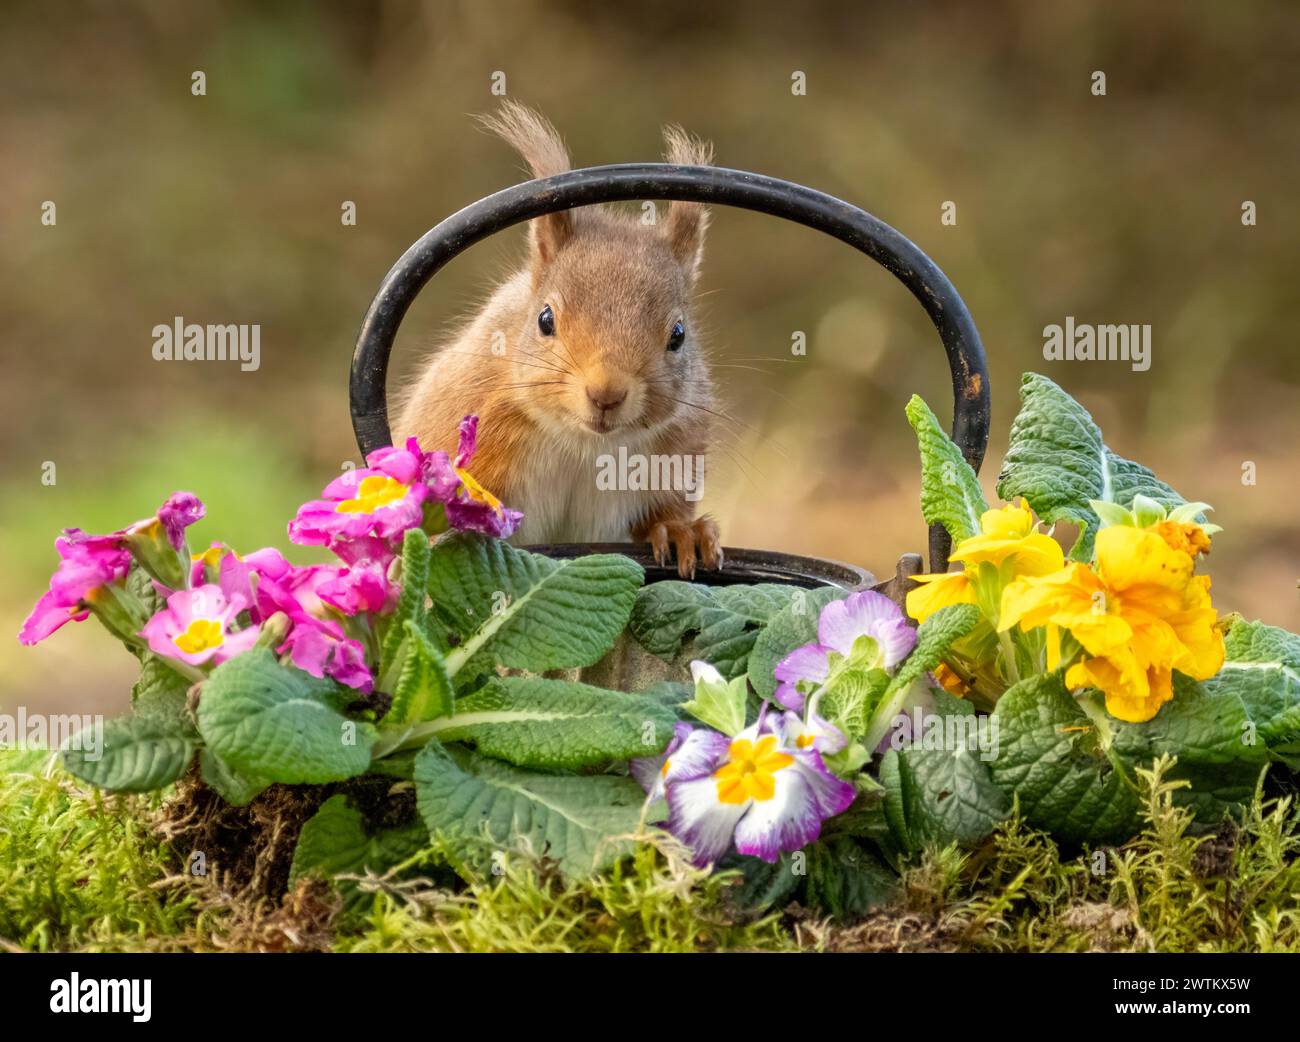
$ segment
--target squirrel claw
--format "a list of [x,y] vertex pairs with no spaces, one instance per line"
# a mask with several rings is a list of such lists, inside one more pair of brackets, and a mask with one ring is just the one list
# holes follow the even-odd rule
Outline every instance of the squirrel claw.
[[682,579],[694,580],[698,563],[711,570],[721,570],[724,560],[718,525],[706,515],[691,522],[668,521],[656,523],[648,534],[654,560],[661,566],[668,566],[675,552],[678,574]]

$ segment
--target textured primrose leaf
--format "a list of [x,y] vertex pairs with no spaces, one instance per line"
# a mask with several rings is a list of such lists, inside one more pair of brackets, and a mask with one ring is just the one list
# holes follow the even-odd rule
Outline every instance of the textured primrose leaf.
[[111,791],[142,792],[161,788],[177,780],[188,767],[198,743],[191,730],[187,732],[161,716],[146,714],[113,719],[103,725],[102,748],[96,748],[93,727],[66,742],[61,754],[63,766],[72,774],[92,784]]
[[206,745],[232,770],[250,778],[292,784],[342,781],[364,772],[369,766],[376,731],[372,724],[344,717],[343,709],[357,698],[356,693],[329,680],[317,679],[297,669],[281,665],[268,649],[255,649],[222,663],[204,684],[199,702],[198,725]]
[[777,664],[795,648],[817,640],[817,630],[820,613],[827,603],[849,596],[844,590],[832,587],[822,587],[812,590],[796,590],[789,604],[772,616],[755,641],[748,659],[747,669],[749,682],[761,699],[772,699],[777,686],[773,672]]
[[899,879],[881,861],[848,836],[838,835],[818,841],[806,849],[807,862],[806,903],[842,921],[860,918],[879,906],[888,902],[897,894]]
[[433,732],[442,741],[464,741],[472,743],[480,753],[520,766],[549,770],[578,770],[628,758],[657,755],[668,746],[677,717],[673,709],[658,698],[603,689],[576,682],[540,678],[498,677],[459,702],[455,714],[438,722],[443,725]]
[[794,587],[775,584],[738,585],[714,588],[677,581],[664,581],[645,587],[638,593],[629,623],[630,632],[646,650],[662,658],[671,659],[682,654],[708,661],[730,680],[745,673],[750,652],[760,631],[774,615],[791,603],[798,592]]
[[158,594],[153,578],[141,567],[133,561],[126,579],[127,592],[141,603],[147,616],[151,617],[164,607],[163,599]]
[[833,724],[852,742],[862,739],[868,730],[873,715],[891,681],[887,672],[878,668],[852,667],[843,670],[821,688],[819,714]]
[[457,533],[442,537],[432,549],[427,588],[447,630],[446,667],[459,688],[499,666],[536,672],[593,665],[605,654],[625,627],[645,573],[635,562],[619,554],[594,555],[568,560],[556,560],[514,548],[499,540],[473,534]]
[[691,633],[700,631],[700,613],[715,604],[709,589],[705,586],[679,581],[664,581],[650,584],[638,591],[629,620],[629,630],[637,641],[651,654],[664,658],[671,658],[678,654]]
[[189,690],[193,682],[177,673],[156,655],[147,654],[143,657],[141,674],[132,690],[132,711],[134,716],[154,718],[166,729],[197,738],[197,732],[187,707]]
[[1300,756],[1300,637],[1278,628],[1255,622],[1237,622],[1225,638],[1226,661],[1218,675],[1200,683],[1175,674],[1175,697],[1148,722],[1123,726],[1117,731],[1115,747],[1126,760],[1143,767],[1165,752],[1179,757],[1169,777],[1191,781],[1193,787],[1175,792],[1174,800],[1192,808],[1200,822],[1213,825],[1251,799],[1263,766],[1271,759],[1282,760],[1294,769]]
[[390,618],[382,643],[380,676],[386,676],[397,659],[407,635],[406,623],[422,628],[426,614],[426,599],[431,549],[428,536],[422,529],[414,528],[405,532],[401,560],[401,590],[397,606]]
[[1125,840],[1137,829],[1137,794],[1130,780],[1101,748],[1094,725],[1065,687],[1059,672],[1024,679],[1001,696],[992,715],[998,727],[999,755],[989,763],[993,779],[1006,794],[1018,797],[1020,810],[1029,823],[1049,831],[1065,842],[1105,842]]
[[984,839],[1009,812],[1010,802],[991,777],[988,763],[981,759],[981,752],[960,746],[954,749],[928,749],[918,746],[888,750],[881,761],[879,778],[885,788],[884,811],[895,838],[902,849],[914,852],[930,845],[943,846],[954,842],[969,845]]
[[918,626],[916,644],[906,660],[899,666],[884,695],[884,700],[908,686],[940,664],[952,644],[973,630],[980,622],[980,613],[977,606],[969,604],[955,604],[939,609]]
[[957,446],[943,429],[932,411],[920,397],[913,395],[906,408],[907,417],[916,434],[921,457],[922,481],[921,503],[923,518],[927,524],[941,523],[956,543],[981,531],[980,516],[988,507],[976,475]]
[[233,806],[246,806],[270,785],[269,781],[246,776],[234,770],[210,749],[202,747],[199,758],[201,776],[204,783],[217,792],[225,801]]
[[591,875],[631,852],[630,840],[618,839],[636,830],[645,796],[639,785],[629,778],[612,776],[546,775],[518,769],[483,756],[431,740],[417,757],[414,774],[418,809],[430,833],[446,845],[460,874],[469,878],[491,872],[494,855],[546,858],[556,862],[562,874],[571,877]]
[[769,863],[760,858],[734,854],[725,856],[719,865],[720,869],[737,871],[741,875],[729,896],[738,908],[750,913],[763,913],[774,907],[782,907],[800,898],[807,879],[806,855],[801,856],[801,871],[797,871],[793,853],[781,853],[775,863]]
[[1262,744],[1275,757],[1286,761],[1294,768],[1300,755],[1300,637],[1285,630],[1259,622],[1241,621],[1232,626],[1225,638],[1225,663],[1217,674],[1202,683],[1210,699],[1219,703],[1229,700],[1238,701],[1250,723],[1240,725],[1235,732],[1225,736],[1238,748]]
[[381,721],[385,730],[400,728],[450,714],[454,707],[453,684],[448,674],[444,656],[414,620],[405,622],[406,639],[391,705]]
[[338,794],[329,798],[303,826],[293,856],[289,880],[291,886],[304,875],[317,874],[329,879],[340,874],[362,875],[367,871],[380,874],[411,857],[429,844],[428,832],[418,817],[403,825],[385,828],[372,828],[346,795]]
[[132,712],[130,716],[108,721],[103,728],[103,748],[96,751],[94,729],[83,731],[76,741],[67,742],[62,752],[63,764],[70,772],[86,781],[112,791],[147,791],[163,787],[177,780],[188,766],[199,743],[199,736],[187,708],[190,681],[176,673],[157,656],[144,654],[141,675],[132,691]]
[[1089,501],[1113,502],[1128,510],[1137,494],[1144,495],[1170,509],[1185,502],[1179,494],[1142,465],[1118,456],[1104,444],[1102,434],[1088,411],[1051,380],[1036,373],[1024,374],[1020,390],[1021,408],[1012,425],[1009,445],[998,481],[998,495],[1012,501],[1024,496],[1040,519],[1050,524],[1061,520],[1079,525],[1079,536],[1069,556],[1077,560],[1090,560],[1099,518]]

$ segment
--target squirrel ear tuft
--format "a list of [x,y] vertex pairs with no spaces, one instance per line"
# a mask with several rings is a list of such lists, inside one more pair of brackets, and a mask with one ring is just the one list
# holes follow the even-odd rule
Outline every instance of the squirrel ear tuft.
[[[702,204],[676,201],[669,204],[666,222],[666,233],[672,253],[685,270],[689,279],[694,282],[702,260],[704,238],[708,223],[708,211]],[[713,164],[714,149],[711,143],[691,135],[677,124],[664,127],[665,158],[670,164],[697,166]]]
[[[525,161],[533,177],[540,179],[571,170],[571,163],[567,148],[553,124],[538,112],[512,100],[506,100],[496,114],[478,116],[478,121],[483,128],[499,136],[514,148]],[[575,220],[573,211],[562,211],[530,221],[530,239],[535,259],[543,264],[551,261],[559,250],[573,235]]]

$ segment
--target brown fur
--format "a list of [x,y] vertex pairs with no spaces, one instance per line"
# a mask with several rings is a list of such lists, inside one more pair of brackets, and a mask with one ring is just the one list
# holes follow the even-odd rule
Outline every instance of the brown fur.
[[[611,208],[587,207],[530,221],[528,263],[499,286],[459,335],[434,354],[403,400],[396,425],[399,438],[415,434],[424,448],[454,449],[458,421],[469,412],[480,415],[479,450],[470,467],[477,479],[526,516],[518,536],[522,542],[584,541],[631,538],[650,541],[657,558],[666,563],[675,548],[680,573],[693,576],[697,558],[708,567],[722,567],[717,525],[708,517],[695,518],[695,506],[682,491],[596,491],[596,456],[626,446],[628,453],[706,456],[713,400],[708,366],[694,332],[691,299],[701,260],[708,213],[700,204],[674,202],[653,226]],[[537,178],[569,169],[568,151],[550,122],[525,107],[509,101],[483,124],[515,146]],[[709,163],[713,150],[674,126],[665,130],[666,156],[672,163]],[[687,336],[680,352],[665,350],[676,321],[683,321]],[[549,304],[555,317],[555,335],[541,335],[537,316]]]

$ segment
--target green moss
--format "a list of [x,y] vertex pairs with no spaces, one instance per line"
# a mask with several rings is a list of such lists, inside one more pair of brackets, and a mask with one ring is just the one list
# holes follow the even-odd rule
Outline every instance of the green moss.
[[[1291,797],[1265,801],[1258,792],[1241,823],[1207,835],[1194,832],[1190,812],[1174,804],[1173,793],[1187,783],[1165,780],[1172,761],[1165,760],[1140,775],[1145,827],[1138,837],[1118,849],[1085,850],[1065,857],[1051,838],[1013,818],[1002,827],[985,848],[968,855],[951,848],[929,852],[904,875],[902,907],[889,914],[914,914],[917,927],[907,939],[916,946],[971,950],[1057,951],[1300,951],[1300,909],[1295,908],[1300,886],[1300,816]],[[857,928],[861,947],[880,947],[881,930]],[[832,946],[853,947],[855,937],[852,930],[828,936]]]
[[44,752],[0,751],[0,945],[27,950],[129,950],[160,947],[192,930],[196,919],[194,903],[182,888],[159,884],[171,874],[168,852],[150,837],[146,816],[155,799],[112,797],[81,789],[64,772],[48,769],[50,755]]
[[734,878],[693,870],[665,838],[640,846],[636,855],[600,878],[566,882],[545,868],[513,860],[500,875],[461,890],[422,879],[428,851],[384,877],[358,881],[367,898],[342,917],[328,895],[299,888],[276,907],[214,892],[210,883],[178,876],[171,852],[150,829],[160,798],[109,797],[79,788],[41,753],[0,752],[0,946],[34,950],[104,950],[329,947],[345,951],[581,951],[846,950],[1085,951],[1300,951],[1300,816],[1291,798],[1255,798],[1242,823],[1209,835],[1193,833],[1189,814],[1175,805],[1166,762],[1141,777],[1146,827],[1140,836],[1118,849],[1062,852],[1051,838],[1012,817],[987,844],[974,851],[932,849],[905,870],[899,901],[853,926],[833,926],[811,911],[796,909],[755,921],[733,915],[728,895]]
[[711,875],[686,865],[671,840],[639,845],[636,855],[604,875],[587,880],[564,882],[556,875],[519,861],[506,864],[503,874],[459,892],[401,884],[376,888],[372,907],[354,933],[339,938],[337,948],[348,951],[687,952],[726,950],[792,950],[794,943],[775,915],[751,922],[739,922],[728,913],[727,893],[735,879],[729,874]]

